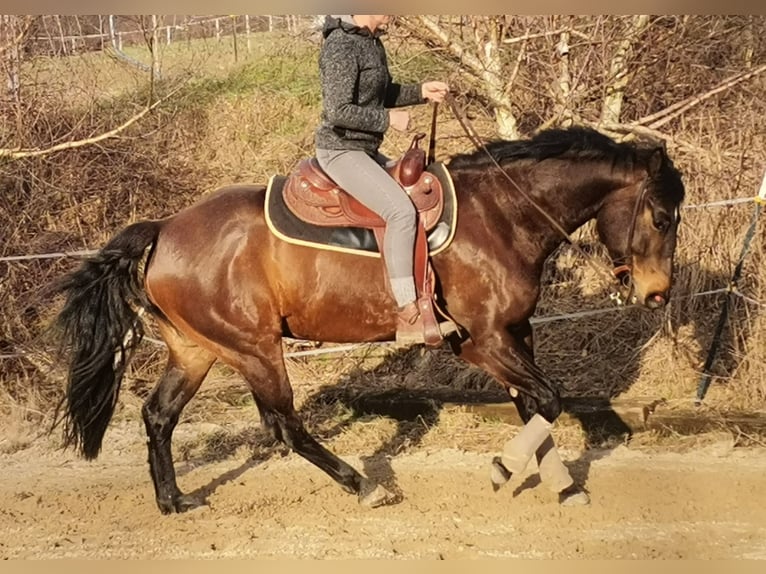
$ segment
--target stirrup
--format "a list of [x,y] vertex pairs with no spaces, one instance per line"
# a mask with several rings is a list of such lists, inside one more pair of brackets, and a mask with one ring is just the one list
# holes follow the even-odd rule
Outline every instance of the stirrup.
[[458,331],[458,327],[454,322],[450,320],[438,322],[437,326],[439,333],[438,339],[432,339],[429,343],[426,339],[425,325],[421,311],[419,307],[420,302],[416,302],[415,309],[411,310],[411,315],[408,317],[403,316],[405,309],[400,310],[397,319],[396,341],[397,345],[404,346],[416,344],[426,344],[430,346],[438,346],[446,336]]

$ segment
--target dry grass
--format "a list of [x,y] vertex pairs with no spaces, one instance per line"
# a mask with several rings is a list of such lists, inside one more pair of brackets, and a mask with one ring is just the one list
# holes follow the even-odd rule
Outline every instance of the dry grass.
[[[96,147],[0,166],[0,223],[5,233],[0,255],[94,248],[127,222],[171,214],[216,186],[235,181],[265,182],[272,173],[286,173],[298,159],[312,153],[319,98],[315,66],[316,44],[278,35],[267,36],[235,65],[230,48],[207,43],[184,45],[164,54],[165,83],[156,86],[159,94],[182,79],[190,86],[139,128]],[[731,207],[683,210],[674,300],[668,309],[654,314],[634,308],[536,326],[536,355],[542,368],[563,385],[566,396],[661,396],[679,405],[691,404],[725,296],[696,294],[726,286],[737,263],[753,206],[745,204]],[[437,421],[356,418],[338,396],[359,391],[428,388],[487,389],[495,386],[484,374],[468,369],[446,352],[388,353],[385,346],[370,346],[346,354],[287,361],[297,400],[310,430],[340,450],[401,449],[439,445],[494,450],[512,430],[458,410],[441,410]],[[46,354],[50,347],[41,337],[58,304],[40,297],[38,289],[73,264],[69,259],[0,263],[0,355],[35,351],[35,355],[0,361],[0,402],[5,420],[18,436],[3,443],[2,450],[23,447],[27,430],[47,419],[62,389],[62,371]],[[703,103],[663,129],[695,146],[693,150],[671,146],[670,152],[685,175],[688,205],[754,194],[764,173],[758,158],[766,157],[766,113],[761,80]],[[146,101],[145,78],[110,60],[90,55],[76,58],[38,61],[32,70],[41,103],[22,138],[25,145],[42,145],[51,139],[87,136],[128,116]],[[760,307],[735,296],[706,403],[720,409],[766,410],[766,323]],[[215,429],[200,443],[183,446],[186,457],[208,457],[261,443],[266,454],[276,448],[264,434],[233,422],[256,420],[256,412],[246,388],[228,368],[219,367],[184,412],[182,422],[231,422],[234,431]],[[565,247],[549,260],[538,316],[609,307],[607,286]],[[438,63],[422,52],[413,57],[392,38],[393,68],[399,78],[448,75],[478,131],[491,138],[495,127],[480,98],[462,85],[453,65]],[[664,71],[670,78],[654,78],[648,71],[636,88],[635,116],[645,112],[652,85],[663,85],[669,102],[701,91],[720,76],[714,69],[693,72],[688,62],[678,62]],[[118,418],[137,418],[141,402],[158,377],[164,357],[163,350],[147,343],[136,358],[125,384]],[[762,221],[746,259],[739,290],[755,301],[766,302],[763,227]],[[472,148],[456,120],[441,108],[437,160]],[[410,136],[392,132],[382,151],[394,157],[409,144]],[[425,106],[414,108],[412,132],[429,130],[431,109]],[[557,428],[559,441],[575,448],[585,443],[581,432]],[[538,110],[537,93],[518,91],[519,109]],[[6,141],[15,124],[12,116],[4,116],[0,133]],[[588,244],[595,240],[591,227],[578,234]],[[44,90],[57,90],[66,97],[50,99]],[[639,440],[664,442],[668,438],[646,436]],[[675,89],[671,78],[683,78]]]

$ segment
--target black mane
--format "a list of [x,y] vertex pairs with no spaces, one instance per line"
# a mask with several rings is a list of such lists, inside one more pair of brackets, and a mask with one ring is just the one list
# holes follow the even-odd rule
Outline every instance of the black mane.
[[[636,146],[626,143],[618,143],[607,136],[593,129],[581,126],[564,129],[550,129],[542,131],[530,139],[507,141],[496,141],[486,144],[487,150],[499,164],[510,160],[529,159],[538,161],[554,157],[565,159],[596,160],[602,159],[614,162],[633,162],[636,157]],[[473,152],[454,156],[450,162],[448,167],[459,168],[472,166],[479,167],[489,165],[491,161],[484,150],[477,150]]]
[[[569,159],[576,161],[607,161],[613,166],[622,166],[633,168],[645,162],[649,154],[645,151],[659,146],[638,145],[634,143],[619,143],[594,129],[582,126],[576,126],[565,129],[550,129],[542,131],[528,139],[507,141],[501,140],[486,144],[486,151],[484,149],[453,156],[447,165],[450,169],[473,168],[486,168],[494,165],[487,152],[501,165],[507,162],[518,160],[527,160],[540,161],[551,158]],[[666,155],[660,175],[663,194],[676,203],[681,203],[684,195],[680,172],[673,166],[672,160]]]

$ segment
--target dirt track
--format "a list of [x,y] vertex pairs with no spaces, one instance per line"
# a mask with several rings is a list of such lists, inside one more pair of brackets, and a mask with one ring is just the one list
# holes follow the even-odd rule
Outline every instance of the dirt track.
[[[766,558],[766,449],[731,449],[724,443],[685,453],[650,454],[621,446],[613,451],[563,452],[574,473],[591,490],[591,507],[563,508],[538,481],[533,462],[523,478],[519,477],[494,494],[488,479],[489,454],[425,448],[391,458],[361,459],[352,455],[346,458],[404,496],[400,504],[372,510],[362,508],[321,472],[293,454],[272,457],[263,462],[236,455],[216,463],[177,463],[180,488],[208,494],[209,506],[181,515],[161,516],[155,507],[142,438],[134,423],[110,429],[104,453],[94,464],[38,445],[0,457],[0,558],[159,558],[276,557],[327,558],[462,558],[487,557],[562,558]],[[199,426],[186,423],[178,434],[201,432]]]

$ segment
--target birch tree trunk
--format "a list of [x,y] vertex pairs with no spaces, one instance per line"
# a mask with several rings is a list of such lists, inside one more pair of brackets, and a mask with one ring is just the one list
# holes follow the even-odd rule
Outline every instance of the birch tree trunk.
[[233,45],[234,57],[234,61],[237,62],[238,60],[238,47],[237,24],[237,16],[231,15],[232,29]]
[[2,61],[1,59],[7,92],[11,99],[18,104],[20,100],[20,43],[17,39],[19,32],[18,17],[14,15],[0,15],[0,47],[2,47]]
[[556,47],[559,58],[559,66],[560,72],[557,84],[554,88],[554,93],[556,97],[555,109],[560,124],[565,127],[571,126],[574,122],[574,115],[570,105],[571,87],[571,75],[569,61],[569,53],[570,31],[565,31],[561,33],[559,41]]
[[62,28],[60,17],[59,15],[54,15],[54,21],[57,26],[59,35],[60,49],[62,55],[67,55],[67,49],[64,37],[63,26]]
[[245,15],[245,23],[246,45],[248,54],[251,53],[251,36],[250,19],[250,15]]
[[619,124],[625,90],[630,80],[630,71],[629,66],[634,44],[648,27],[649,15],[636,15],[631,18],[630,23],[624,37],[620,42],[612,58],[607,83],[606,93],[602,106],[600,117],[600,124]]
[[150,51],[151,49],[151,62],[153,79],[159,79],[161,70],[160,71],[159,42],[159,28],[157,15],[152,15],[151,18],[152,25],[151,44]]
[[743,45],[743,59],[745,68],[750,70],[753,66],[753,58],[755,51],[755,35],[753,30],[755,17],[751,14],[748,18],[747,23],[742,33]]
[[6,78],[4,82],[9,99],[15,103],[17,108],[17,113],[20,113],[21,91],[21,66],[24,55],[24,45],[29,40],[30,32],[35,22],[42,18],[37,16],[0,15],[0,72]]
[[518,123],[513,111],[510,89],[512,80],[507,82],[502,54],[502,31],[504,27],[504,16],[474,16],[467,18],[470,31],[464,29],[461,38],[461,27],[466,26],[463,20],[454,28],[449,22],[433,16],[417,16],[413,18],[416,24],[403,23],[411,32],[427,42],[435,43],[447,49],[451,56],[462,64],[464,70],[480,83],[482,93],[486,95],[495,113],[498,134],[504,139],[515,139],[519,138]]
[[[78,31],[79,39],[81,43],[81,48],[84,48],[85,42],[82,26],[80,22],[79,18],[76,14],[74,17],[75,21]],[[72,45],[73,53],[77,53],[77,39],[73,37],[72,41]]]

